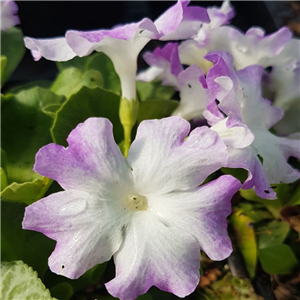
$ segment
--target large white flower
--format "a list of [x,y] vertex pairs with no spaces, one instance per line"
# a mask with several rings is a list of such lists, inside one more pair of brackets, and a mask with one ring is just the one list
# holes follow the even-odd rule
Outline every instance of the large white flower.
[[49,266],[53,272],[71,278],[77,278],[96,264],[109,260],[113,254],[116,267],[116,277],[105,285],[113,296],[128,300],[134,299],[154,285],[161,289],[183,297],[192,292],[197,286],[199,279],[200,250],[204,250],[211,259],[222,260],[229,256],[232,250],[230,240],[227,233],[227,217],[231,211],[230,199],[240,186],[239,181],[231,176],[223,176],[205,185],[200,186],[207,176],[225,164],[227,160],[226,146],[215,132],[206,127],[197,128],[189,134],[190,124],[180,117],[172,117],[160,120],[143,121],[138,128],[137,135],[129,151],[127,160],[121,153],[113,138],[111,123],[107,119],[91,118],[80,124],[69,135],[67,148],[54,144],[47,145],[38,152],[34,169],[39,173],[54,179],[66,190],[53,194],[27,207],[22,228],[38,231],[57,241],[56,247],[49,259]]

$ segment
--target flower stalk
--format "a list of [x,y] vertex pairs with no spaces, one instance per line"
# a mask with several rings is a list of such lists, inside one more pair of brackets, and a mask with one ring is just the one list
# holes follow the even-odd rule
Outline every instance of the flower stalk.
[[132,99],[130,100],[124,97],[122,97],[120,102],[119,115],[121,123],[123,127],[124,133],[124,139],[123,154],[126,158],[131,144],[131,133],[132,129],[136,122],[137,121],[138,109],[139,104],[137,100]]

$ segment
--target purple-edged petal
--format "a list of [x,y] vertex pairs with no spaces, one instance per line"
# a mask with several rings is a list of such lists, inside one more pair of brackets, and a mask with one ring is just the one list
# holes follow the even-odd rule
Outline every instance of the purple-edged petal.
[[178,79],[178,75],[184,70],[179,60],[177,44],[175,43],[169,43],[162,48],[157,47],[152,53],[148,52],[143,55],[144,59],[151,67],[147,70],[139,75],[137,78],[144,81],[148,81],[145,79],[155,79],[150,75],[156,73],[157,75],[155,78],[162,81],[163,85],[169,85],[174,86],[178,91],[180,88],[180,84]]
[[187,57],[187,52],[191,52],[191,44],[207,52],[214,51],[227,51],[233,56],[235,69],[239,70],[251,65],[261,65],[265,67],[281,64],[282,60],[280,54],[291,39],[292,34],[288,28],[283,27],[273,34],[266,36],[262,29],[254,27],[249,29],[246,34],[245,34],[234,28],[229,26],[221,26],[223,27],[213,28],[204,32],[200,31],[195,39],[184,42],[180,49],[180,53],[181,57]]
[[203,117],[202,113],[206,108],[214,99],[205,86],[206,84],[204,75],[204,71],[200,69],[197,65],[192,65],[183,71],[179,74],[178,79],[180,86],[180,101],[179,105],[171,115],[178,115],[188,120],[194,119],[195,118],[199,119]]
[[196,238],[202,250],[213,260],[222,260],[228,257],[232,251],[231,242],[227,232],[227,222],[226,217],[230,215],[231,211],[231,199],[241,186],[240,182],[231,175],[218,177],[218,179],[200,187],[189,191],[168,193],[162,196],[149,197],[149,201],[151,206],[151,210],[156,213],[163,223],[170,227],[175,227],[185,231],[188,227],[188,232]]
[[233,61],[232,56],[228,53],[220,51],[208,54],[206,58],[216,64],[211,68],[207,75],[207,84],[210,91],[220,103],[218,106],[224,113],[230,116],[234,115],[235,119],[239,119],[251,128],[253,126],[255,127],[260,126],[270,128],[282,118],[283,113],[280,109],[272,107],[269,101],[262,98],[261,86],[261,82],[263,71],[263,67],[255,65],[250,66],[242,70],[235,72],[233,68]]
[[143,73],[139,74],[138,79],[146,80],[149,79],[154,79],[152,75],[156,75],[157,79],[162,80],[162,85],[170,85],[180,92],[180,103],[177,109],[173,113],[174,116],[178,115],[188,120],[195,118],[203,118],[202,113],[206,108],[208,104],[214,100],[207,88],[204,73],[197,65],[193,65],[184,70],[179,59],[178,48],[177,44],[173,43],[169,43],[164,48],[157,48],[151,53],[147,53],[143,56],[145,60],[151,67]]
[[151,211],[134,214],[130,223],[126,228],[126,233],[124,237],[124,241],[120,249],[114,256],[114,260],[116,267],[116,277],[105,285],[110,294],[123,300],[133,300],[141,294],[146,293],[151,286],[155,286],[162,290],[172,293],[180,297],[184,297],[194,291],[199,281],[200,251],[199,245],[195,238],[184,230],[181,230],[175,227],[170,227],[166,225],[156,217]]
[[154,23],[158,30],[159,34],[158,38],[165,41],[169,40],[188,39],[196,34],[201,24],[209,22],[209,17],[207,12],[205,8],[195,6],[187,7],[190,1],[178,1],[175,5],[170,8],[161,16],[157,19]]
[[91,118],[80,124],[70,133],[67,139],[69,145],[67,148],[54,144],[50,144],[40,149],[36,156],[36,160],[34,170],[41,175],[54,179],[65,189],[74,189],[88,192],[92,191],[104,197],[107,193],[116,195],[129,184],[131,183],[130,170],[113,137],[112,129],[112,125],[107,119],[99,118]]
[[247,148],[240,149],[228,148],[229,156],[228,162],[226,166],[230,168],[242,168],[248,171],[248,177],[242,186],[243,189],[248,189],[253,188],[258,196],[262,198],[271,199],[276,199],[276,193],[272,189],[268,180],[266,174],[260,161],[257,156],[257,155],[252,147],[245,147]]
[[300,139],[296,140],[285,138],[278,137],[272,134],[268,130],[263,131],[261,129],[258,133],[254,132],[256,137],[252,145],[258,155],[259,154],[263,159],[263,167],[266,173],[268,179],[270,183],[274,184],[279,183],[290,183],[300,178],[300,172],[297,170],[292,168],[287,162],[288,158],[292,156],[299,159],[300,157]]
[[230,1],[229,0],[225,0],[220,8],[216,7],[209,7],[207,10],[210,19],[210,23],[204,25],[203,27],[204,31],[206,29],[217,28],[223,25],[228,24],[231,19],[235,16],[235,12],[234,8],[230,5]]
[[0,8],[1,14],[1,30],[4,31],[8,30],[9,28],[18,24],[20,24],[20,20],[17,14],[18,12],[18,8],[17,4],[13,1],[1,1],[1,10]]
[[25,37],[24,40],[26,48],[30,50],[33,57],[36,62],[42,57],[43,57],[49,60],[56,61],[67,61],[75,57],[77,55],[73,51],[68,45],[65,38],[38,39],[28,38],[30,37]]
[[138,128],[136,138],[132,144],[128,154],[128,161],[132,168],[133,177],[136,185],[145,196],[150,193],[165,193],[176,190],[185,190],[197,187],[206,179],[206,177],[218,169],[226,163],[227,159],[227,154],[226,147],[219,137],[218,134],[206,127],[195,128],[188,137],[190,129],[190,124],[185,120],[179,117],[172,117],[159,120],[153,120],[143,121]]
[[24,229],[38,231],[57,241],[56,247],[49,259],[49,267],[55,273],[74,279],[78,278],[88,270],[98,264],[109,260],[114,253],[118,250],[122,242],[122,228],[128,221],[128,216],[111,199],[110,201],[102,199],[97,195],[75,190],[71,190],[53,194],[27,207],[22,225]]

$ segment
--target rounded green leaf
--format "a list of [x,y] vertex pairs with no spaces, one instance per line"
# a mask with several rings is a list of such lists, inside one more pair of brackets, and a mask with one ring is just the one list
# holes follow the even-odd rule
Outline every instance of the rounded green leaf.
[[33,299],[46,300],[50,300],[55,299],[51,297],[51,296],[49,291],[38,277],[37,272],[33,271],[33,269],[26,264],[21,261],[15,261],[11,262],[1,262],[1,300]]
[[91,55],[89,60],[87,60],[86,66],[86,70],[95,70],[99,71],[102,75],[103,79],[103,88],[109,90],[110,90],[118,94],[120,94],[121,89],[121,85],[119,77],[115,71],[113,64],[109,57],[108,57],[103,53],[97,53],[93,55]]
[[[21,30],[15,27],[11,27],[6,31],[1,31],[1,55],[5,56],[7,59],[3,72],[3,76],[1,76],[1,88],[11,75],[16,68],[23,57],[25,53],[25,48],[23,40],[23,34]],[[2,74],[2,69],[1,72]]]
[[35,159],[35,155],[40,148],[48,143],[52,142],[50,131],[53,122],[53,118],[44,111],[53,105],[61,105],[65,98],[62,96],[58,96],[46,89],[36,87],[31,89],[23,91],[17,94],[12,98],[2,103],[2,146],[7,154],[7,172],[9,184],[15,182],[20,183],[29,182],[37,179],[41,179],[41,176],[37,174],[32,170]]
[[265,248],[260,249],[258,254],[260,262],[264,271],[270,274],[279,274],[283,275],[285,274],[289,274],[292,270],[298,263],[297,259],[289,246],[285,244],[276,244]]
[[1,201],[1,259],[6,261],[21,260],[34,268],[42,279],[48,267],[48,258],[53,250],[56,242],[37,232],[22,229],[22,222],[26,205],[22,203],[10,202],[4,200]]
[[72,95],[75,94],[84,86],[91,88],[99,87],[103,87],[103,78],[101,74],[97,71],[93,70],[89,70],[85,72],[73,67],[74,68],[69,68],[62,71],[57,77],[53,83],[51,87],[51,91],[58,95],[62,95],[68,98]]
[[29,205],[38,200],[42,198],[48,189],[52,182],[52,180],[46,177],[41,177],[41,179],[36,179],[30,182],[18,183],[14,182],[5,188],[1,192],[1,198],[9,201],[22,202]]
[[279,244],[284,241],[290,229],[290,228],[289,224],[282,221],[273,220],[267,224],[258,226],[256,228],[256,233],[258,240],[258,245],[259,249],[262,249],[270,246],[275,244]]
[[71,131],[80,123],[91,117],[102,117],[107,118],[112,122],[114,135],[116,142],[122,141],[123,137],[123,130],[119,118],[119,109],[120,97],[113,93],[99,88],[91,89],[83,87],[80,91],[72,96],[68,100],[57,113],[54,124],[51,130],[52,136],[56,143],[67,146],[66,139]]

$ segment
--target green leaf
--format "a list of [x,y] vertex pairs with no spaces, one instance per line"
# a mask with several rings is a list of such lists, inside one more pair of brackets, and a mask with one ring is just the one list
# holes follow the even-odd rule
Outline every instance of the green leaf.
[[119,118],[119,107],[120,97],[114,93],[98,88],[90,89],[83,87],[79,92],[70,97],[70,98],[57,113],[54,124],[51,130],[53,138],[56,143],[67,146],[66,139],[71,131],[80,123],[91,117],[102,117],[107,118],[112,122],[114,135],[115,139],[117,143],[121,142],[123,138],[123,130]]
[[266,248],[270,246],[275,244],[279,244],[284,241],[290,229],[290,228],[289,224],[282,221],[272,220],[274,221],[272,221],[265,225],[261,225],[256,227],[256,233],[258,240],[258,248],[261,249]]
[[42,234],[37,232],[22,229],[22,222],[26,205],[22,203],[8,202],[4,199],[1,203],[1,259],[6,261],[21,260],[34,268],[42,279],[48,267],[47,262],[49,257],[55,246],[55,242]]
[[290,205],[300,205],[300,184],[293,192],[293,193],[290,199],[287,204]]
[[257,196],[254,190],[251,189],[247,190],[240,190],[241,196],[248,200],[257,202],[262,204],[271,212],[273,216],[277,219],[279,218],[279,211],[284,205],[289,204],[296,205],[294,204],[300,203],[300,188],[296,182],[291,184],[283,184],[271,185],[276,192],[277,196],[277,200],[271,200],[263,199]]
[[61,72],[67,68],[74,67],[78,69],[83,72],[90,70],[94,70],[100,72],[102,76],[103,80],[103,88],[114,92],[120,95],[121,86],[120,82],[119,77],[115,71],[113,64],[109,57],[108,57],[103,53],[96,53],[82,58],[76,57],[69,61],[65,62],[58,62],[57,65],[58,68]]
[[241,183],[244,183],[248,176],[248,172],[244,169],[238,168],[221,168],[221,170],[224,174],[228,174],[233,176],[241,181]]
[[163,86],[161,82],[160,81],[156,81],[146,82],[137,81],[136,84],[138,96],[139,100],[142,101],[157,99],[162,100],[170,100],[174,94],[175,92],[174,88],[170,86]]
[[62,95],[68,98],[72,95],[75,94],[84,86],[91,88],[99,87],[103,87],[103,80],[102,76],[99,72],[94,70],[90,70],[83,72],[78,69],[74,68],[69,68],[62,71],[57,77],[53,83],[51,87],[51,91],[58,95]]
[[23,83],[19,85],[14,86],[8,89],[8,92],[14,94],[16,94],[22,91],[22,90],[26,90],[31,89],[35,87],[39,87],[41,88],[48,89],[51,87],[52,81],[48,80],[35,80],[29,82]]
[[241,209],[242,213],[246,215],[254,221],[252,222],[259,222],[263,220],[272,219],[273,219],[273,217],[268,210],[264,209],[264,208],[261,204],[251,203],[244,203],[242,202],[237,206]]
[[139,109],[138,118],[137,122],[139,123],[144,120],[151,119],[159,119],[170,116],[172,112],[176,109],[178,105],[178,101],[168,100],[153,100],[149,101],[141,101],[139,104]]
[[58,299],[61,300],[70,300],[74,292],[71,284],[67,282],[63,282],[59,283],[50,289],[52,295]]
[[11,27],[6,31],[1,31],[1,55],[5,56],[7,59],[5,67],[3,76],[1,76],[1,88],[11,75],[16,68],[23,57],[25,53],[25,48],[23,39],[23,35],[21,30],[15,27]]
[[1,193],[2,191],[2,190],[6,188],[8,184],[7,179],[7,175],[5,169],[1,167],[0,169],[1,173]]
[[5,70],[5,69],[7,62],[7,57],[3,55],[1,55],[1,78],[3,78]]
[[121,85],[119,77],[115,71],[113,64],[109,57],[108,57],[103,53],[97,53],[93,55],[90,58],[87,62],[86,66],[86,70],[95,70],[99,71],[102,75],[103,79],[103,88],[114,92],[118,94],[120,94],[121,89]]
[[252,224],[253,220],[248,217],[249,216],[243,215],[240,211],[232,214],[230,219],[234,229],[237,244],[243,256],[246,268],[251,279],[255,276],[255,272],[257,261],[257,251],[255,233]]
[[37,272],[33,271],[33,269],[26,264],[21,261],[16,261],[12,262],[1,262],[1,300],[26,299],[30,299],[49,300],[56,299],[51,297],[49,290],[47,289],[39,278]]
[[9,93],[4,95],[4,94],[1,93],[1,106],[2,108],[2,104],[6,103],[7,102],[13,98],[14,96],[14,95]]
[[64,101],[64,97],[56,95],[49,90],[38,88],[31,88],[33,89],[22,91],[9,100],[2,103],[2,148],[6,151],[8,160],[7,165],[8,184],[14,182],[21,183],[28,182],[43,178],[32,170],[35,159],[35,155],[40,148],[52,141],[50,131],[53,121],[51,117],[45,114],[45,110],[54,105],[60,104]]
[[282,205],[281,201],[275,200],[273,200],[263,199],[257,196],[254,190],[250,189],[246,190],[240,189],[240,192],[241,196],[247,200],[257,202],[265,206],[270,212],[273,216],[274,218],[278,219],[279,217],[279,211],[282,206]]
[[90,60],[93,55],[89,55],[91,56],[79,57],[77,57],[77,56],[70,60],[65,62],[56,62],[56,65],[59,71],[61,72],[69,68],[76,68],[83,72],[86,70],[86,65],[88,61],[89,60]]
[[42,198],[48,189],[52,182],[52,180],[46,177],[42,177],[41,179],[36,179],[31,182],[19,183],[14,182],[1,191],[1,195],[2,199],[9,201],[22,202],[29,205],[38,200]]
[[297,259],[289,246],[285,244],[277,244],[261,249],[260,248],[258,254],[260,262],[264,271],[270,274],[278,274],[280,275],[289,274],[292,270],[298,263]]

